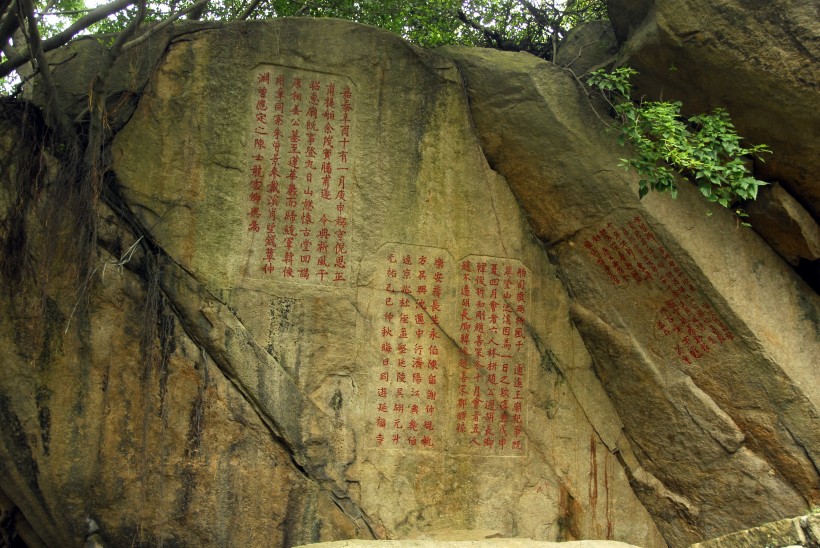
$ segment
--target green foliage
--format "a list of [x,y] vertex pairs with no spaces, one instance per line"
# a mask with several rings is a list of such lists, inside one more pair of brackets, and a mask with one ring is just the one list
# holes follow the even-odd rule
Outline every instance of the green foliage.
[[[548,60],[554,58],[564,37],[569,29],[585,22],[607,18],[606,0],[250,0],[135,0],[127,6],[110,0],[31,0],[41,40],[46,41],[82,20],[81,28],[72,30],[75,36],[92,34],[109,36],[100,41],[109,49],[118,35],[135,19],[139,18],[143,33],[146,27],[177,17],[223,21],[239,19],[262,19],[293,16],[342,18],[387,29],[420,46],[432,48],[444,45],[466,45],[513,51],[525,51]],[[5,62],[24,51],[32,51],[26,43],[10,43],[16,27],[11,25],[0,35],[0,95],[18,95],[23,84],[15,71],[20,65],[11,66]],[[17,15],[19,2],[12,2],[5,12],[0,11],[0,23],[10,22]],[[95,11],[106,10],[110,5],[110,12],[87,22],[84,18]],[[64,41],[54,46],[45,48],[45,52],[62,45]]]
[[[85,5],[83,0],[57,0],[53,3],[40,1],[34,2],[35,10],[41,14],[40,25],[40,32],[43,38],[46,38],[61,31],[67,27],[73,19],[85,12]],[[62,14],[70,14],[70,16],[66,16]]]
[[604,93],[618,118],[619,145],[631,144],[635,151],[635,157],[622,159],[622,166],[633,169],[640,175],[639,194],[641,198],[651,190],[670,193],[673,198],[677,195],[676,174],[681,174],[695,183],[701,193],[710,201],[727,208],[733,207],[739,202],[756,199],[758,188],[766,183],[751,176],[743,158],[753,156],[759,158],[761,154],[770,152],[766,145],[743,146],[727,112],[719,107],[711,113],[687,117],[681,116],[681,102],[637,102],[633,100],[630,78],[637,73],[629,67],[615,69],[610,73],[600,70],[594,72],[587,80],[588,84]]
[[[311,2],[295,2],[291,0],[271,0],[261,4],[252,17],[263,18],[289,16],[334,17],[347,19],[387,29],[421,46],[430,47],[452,44],[468,45],[516,51],[522,50],[549,59],[554,51],[554,41],[561,38],[570,27],[583,22],[606,17],[605,0],[571,0],[559,3],[548,0],[323,0]],[[238,0],[213,0],[210,12],[218,18],[240,11],[229,4]]]
[[[560,40],[570,28],[587,21],[606,18],[606,0],[570,0],[566,3],[547,0],[261,0],[247,17],[260,19],[290,16],[329,17],[346,19],[386,29],[424,47],[458,44],[528,52],[550,60]],[[42,18],[44,39],[61,30],[87,12],[83,0],[59,0],[52,5],[43,0],[35,2],[38,13],[47,3],[49,16]],[[204,18],[212,20],[230,20],[236,18],[255,3],[251,0],[210,0]],[[146,2],[146,23],[165,19],[173,13],[191,6],[195,0],[165,0]],[[95,34],[109,34],[121,31],[136,12],[133,6],[94,24],[87,32]]]
[[291,16],[330,17],[346,19],[382,28],[400,35],[422,46],[431,47],[448,44],[461,43],[457,30],[460,26],[456,16],[460,1],[452,0],[409,1],[389,0],[325,0],[314,2],[296,2],[285,0],[277,0],[261,4],[252,17],[257,19]]
[[[262,19],[293,16],[342,18],[387,29],[420,46],[432,48],[444,45],[466,45],[513,51],[525,51],[548,60],[554,58],[564,37],[569,29],[585,22],[607,18],[606,0],[134,0],[128,5],[112,0],[30,0],[41,41],[48,41],[78,22],[80,28],[72,28],[73,35],[109,35],[100,42],[109,49],[130,22],[139,19],[140,33],[146,32],[146,28],[177,17],[221,21],[240,19]],[[30,48],[28,34],[21,43],[10,40],[18,27],[10,23],[18,16],[21,2],[11,2],[0,14],[0,89],[0,95],[18,96],[23,84],[16,71],[23,63],[13,64],[6,62],[28,50],[33,57],[38,48]],[[88,16],[101,10],[108,12],[89,21]],[[64,41],[43,48],[45,52],[63,45]]]

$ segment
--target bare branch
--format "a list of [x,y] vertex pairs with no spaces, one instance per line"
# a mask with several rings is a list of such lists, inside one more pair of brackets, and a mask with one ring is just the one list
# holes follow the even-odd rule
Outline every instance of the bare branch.
[[32,73],[27,75],[21,75],[18,82],[14,85],[13,89],[9,92],[8,96],[15,99],[20,97],[24,89],[29,82],[37,76],[37,73]]
[[554,26],[554,22],[549,21],[543,12],[537,8],[530,2],[527,0],[517,0],[520,4],[524,6],[537,23],[544,27],[548,28],[552,28]]
[[87,9],[74,10],[58,11],[50,11],[42,10],[36,13],[40,17],[52,15],[57,16],[70,16],[89,13],[95,8],[89,8]]
[[[125,28],[118,34],[114,43],[107,52],[93,81],[89,101],[90,114],[87,130],[87,141],[85,145],[83,177],[79,189],[78,199],[85,209],[81,215],[82,222],[81,229],[83,233],[80,241],[92,247],[97,241],[97,219],[95,211],[104,182],[105,165],[103,152],[109,129],[106,117],[107,80],[110,72],[123,47],[135,34],[145,18],[146,12],[146,0],[138,0],[138,11]],[[85,270],[89,275],[93,273],[89,267]]]
[[303,16],[309,13],[309,12],[311,5],[307,2],[301,6],[295,13],[294,11],[294,16]]
[[98,78],[105,72],[104,77],[107,77],[107,71],[119,55],[126,44],[136,33],[143,21],[146,15],[146,0],[137,0],[138,11],[135,17],[129,23],[124,30],[119,33],[114,43],[108,53],[108,61],[103,68],[100,69],[100,74]]
[[[538,8],[527,0],[516,0],[526,9],[539,25],[548,30],[551,37],[551,57],[553,61],[557,58],[559,37],[561,29],[561,25],[566,14],[566,11],[555,7],[555,4],[550,2],[546,8]],[[552,12],[547,16],[547,11]]]
[[13,6],[10,7],[0,23],[0,45],[5,48],[13,34],[18,29],[19,21],[17,11]]
[[29,54],[36,64],[36,68],[45,87],[47,100],[45,114],[57,128],[61,135],[67,135],[70,129],[70,122],[64,110],[61,108],[49,67],[43,49],[37,21],[34,15],[34,8],[32,0],[18,0],[21,20],[26,20],[27,39]]
[[[605,120],[598,112],[590,97],[590,94],[587,90],[589,86],[583,82],[573,70],[569,68],[564,68],[564,70],[570,74],[576,81],[579,85],[592,111],[600,121],[610,128],[614,127],[612,121]],[[601,94],[609,105],[614,109],[614,106],[602,91]]]
[[205,6],[209,0],[200,0],[192,5],[170,16],[164,20],[156,24],[140,36],[124,44],[122,48],[122,52],[127,51],[139,45],[147,40],[153,35],[170,25],[181,17],[187,14]]
[[264,0],[252,0],[248,6],[237,16],[236,20],[246,20],[259,6]]
[[[42,48],[44,52],[48,52],[65,44],[79,32],[87,28],[97,22],[133,4],[135,0],[114,0],[113,2],[99,7],[93,10],[78,20],[66,29],[50,38],[42,42]],[[31,59],[31,51],[12,56],[0,65],[0,78],[5,77]]]
[[138,13],[117,36],[115,42],[108,51],[94,79],[89,105],[92,112],[88,148],[91,149],[93,144],[95,131],[99,132],[99,140],[101,138],[104,127],[103,119],[105,114],[106,83],[109,73],[117,58],[126,44],[136,32],[143,21],[146,13],[146,0],[139,0]]
[[49,0],[49,1],[42,11],[46,12],[52,9],[56,4],[57,0]]
[[483,33],[485,37],[490,43],[495,42],[498,48],[503,48],[504,40],[500,34],[492,30],[482,26],[467,16],[467,15],[463,10],[459,9],[457,13],[457,17],[461,22],[469,27],[479,31]]

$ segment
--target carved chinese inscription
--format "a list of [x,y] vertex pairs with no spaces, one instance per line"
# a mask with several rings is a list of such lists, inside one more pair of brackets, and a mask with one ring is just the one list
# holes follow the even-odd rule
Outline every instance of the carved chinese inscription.
[[247,231],[252,241],[256,274],[264,276],[324,285],[347,284],[349,279],[349,214],[351,210],[352,170],[351,130],[353,122],[354,94],[351,85],[345,78],[281,67],[259,67],[254,74],[251,142],[248,181]]
[[459,263],[460,284],[456,302],[459,312],[459,343],[461,350],[458,369],[454,430],[462,448],[469,448],[470,452],[487,452],[498,455],[524,454],[524,394],[526,386],[527,354],[526,316],[529,303],[529,282],[527,269],[517,261],[486,257],[468,257]]
[[441,443],[440,434],[444,431],[441,417],[444,412],[442,408],[445,367],[442,361],[442,333],[439,325],[445,276],[449,271],[449,256],[441,253],[427,253],[419,248],[407,253],[408,246],[403,253],[385,252],[381,277],[384,291],[378,326],[380,363],[374,374],[375,414],[374,440],[378,446],[391,447],[437,449]]
[[368,327],[373,345],[370,351],[368,433],[375,447],[386,449],[416,449],[493,457],[525,455],[526,393],[533,344],[526,323],[530,299],[530,274],[524,265],[513,259],[477,256],[456,260],[445,250],[404,244],[386,244],[371,265],[373,274]]
[[686,275],[640,216],[635,217],[617,226],[613,223],[609,223],[583,242],[585,247],[614,285],[623,287],[650,284],[661,289],[664,295],[654,321],[654,329],[665,336],[675,338],[674,350],[681,361],[689,364],[710,352],[717,346],[733,340],[734,336],[709,303],[700,296],[691,279]]

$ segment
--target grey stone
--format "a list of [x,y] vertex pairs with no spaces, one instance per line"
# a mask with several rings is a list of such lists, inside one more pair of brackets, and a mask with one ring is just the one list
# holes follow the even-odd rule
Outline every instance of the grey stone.
[[445,50],[464,72],[474,122],[489,162],[504,176],[529,216],[535,233],[550,246],[552,259],[573,297],[571,316],[593,358],[597,373],[618,409],[636,458],[629,466],[638,492],[670,544],[678,546],[802,512],[820,487],[815,465],[820,455],[817,421],[820,395],[816,381],[816,357],[820,352],[817,296],[754,232],[742,228],[729,213],[712,208],[682,181],[678,200],[655,194],[638,201],[634,176],[617,170],[619,149],[584,97],[586,93],[570,76],[528,55],[454,48]]
[[601,68],[613,62],[618,51],[617,44],[612,26],[609,21],[593,21],[582,25],[571,30],[562,42],[555,61],[556,64],[572,71],[576,76],[581,77],[596,69]]
[[783,257],[792,265],[798,265],[801,260],[812,261],[820,259],[820,226],[808,212],[779,184],[775,183],[760,190],[758,199],[747,207],[750,222],[755,230]]

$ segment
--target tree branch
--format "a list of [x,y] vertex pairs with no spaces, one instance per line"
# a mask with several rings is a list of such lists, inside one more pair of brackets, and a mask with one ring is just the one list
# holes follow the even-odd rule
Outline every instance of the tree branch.
[[[116,0],[108,4],[98,7],[79,19],[65,30],[42,42],[42,48],[44,53],[57,48],[65,44],[79,32],[87,28],[97,22],[133,4],[135,0]],[[8,59],[0,65],[0,78],[5,77],[31,59],[31,52],[27,51],[14,56]]]
[[141,44],[158,32],[170,25],[181,17],[206,5],[209,0],[198,0],[196,3],[170,16],[166,19],[156,24],[140,36],[124,44],[121,51],[124,52],[129,50]]
[[146,0],[139,0],[138,11],[129,23],[117,36],[114,43],[107,52],[96,75],[92,81],[89,99],[89,108],[90,112],[84,156],[83,184],[81,186],[81,203],[88,208],[86,223],[87,242],[96,242],[96,220],[94,210],[100,195],[105,167],[102,160],[102,152],[108,129],[106,118],[107,79],[112,68],[124,45],[134,35],[144,19],[146,11]]
[[480,25],[468,17],[466,13],[460,8],[457,13],[457,18],[464,24],[473,29],[483,33],[486,39],[491,43],[495,42],[496,46],[500,49],[503,49],[504,40],[502,36],[498,33]]
[[49,0],[49,1],[42,11],[45,12],[47,12],[53,8],[56,4],[56,1],[58,0]]
[[264,0],[252,0],[248,6],[235,18],[238,20],[246,20],[259,6]]
[[[538,24],[549,31],[552,41],[552,62],[557,58],[559,37],[559,33],[561,29],[561,24],[567,12],[557,8],[551,3],[548,9],[551,9],[553,13],[551,19],[546,15],[545,11],[536,7],[528,0],[517,0],[532,16]],[[569,4],[573,4],[570,0]]]
[[108,59],[106,64],[100,71],[98,78],[107,79],[107,74],[114,62],[121,52],[126,44],[136,33],[143,21],[146,15],[146,0],[137,0],[138,11],[135,17],[129,23],[124,30],[120,32],[108,53]]
[[5,16],[0,23],[0,47],[4,47],[4,53],[6,53],[5,46],[9,43],[10,39],[19,26],[19,20],[17,10],[12,6],[7,11]]
[[517,0],[519,4],[525,7],[525,8],[535,20],[539,24],[544,27],[548,28],[552,28],[554,22],[549,21],[543,12],[539,9],[535,7],[532,3],[527,0]]
[[45,87],[46,101],[45,115],[56,128],[61,136],[67,135],[70,129],[70,122],[66,114],[60,105],[59,100],[49,67],[43,49],[37,21],[34,15],[34,8],[32,0],[19,0],[20,19],[27,22],[27,39],[29,54],[36,64],[36,68]]
[[[590,94],[588,90],[589,86],[578,77],[572,69],[568,68],[563,69],[570,74],[576,81],[579,85],[591,109],[598,119],[609,128],[614,127],[612,121],[609,122],[600,115],[590,97]],[[614,105],[605,94],[601,90],[601,94],[606,102],[614,109]]]
[[299,9],[294,12],[293,16],[298,16],[296,17],[304,16],[309,13],[311,6],[308,2],[305,2]]
[[139,0],[138,11],[136,15],[120,33],[106,55],[93,82],[89,104],[91,109],[91,117],[89,129],[89,137],[88,148],[92,153],[96,153],[94,140],[101,142],[105,127],[104,119],[105,115],[106,84],[109,73],[121,51],[126,44],[136,32],[144,19],[146,12],[146,0]]

